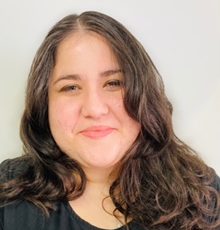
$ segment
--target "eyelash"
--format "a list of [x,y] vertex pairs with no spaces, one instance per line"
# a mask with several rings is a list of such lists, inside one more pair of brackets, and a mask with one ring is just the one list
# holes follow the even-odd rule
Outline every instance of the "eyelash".
[[[123,81],[119,80],[110,80],[106,82],[103,87],[107,87],[108,89],[112,91],[117,90],[123,88],[124,85]],[[76,92],[82,89],[81,86],[77,85],[67,85],[63,87],[60,90],[60,92],[71,92],[78,93]]]
[[63,89],[62,87],[60,91],[63,92],[73,91],[77,91],[81,89],[82,88],[78,85],[66,85],[68,86],[64,86]]
[[123,81],[119,80],[111,80],[107,82],[104,84],[104,87],[109,87],[113,89],[115,89],[122,88],[124,85]]

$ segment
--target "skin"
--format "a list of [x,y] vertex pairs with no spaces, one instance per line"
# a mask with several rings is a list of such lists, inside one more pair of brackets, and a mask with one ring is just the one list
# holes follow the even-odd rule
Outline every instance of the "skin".
[[76,34],[72,34],[62,42],[58,48],[56,59],[56,63],[49,86],[49,118],[50,126],[54,139],[62,150],[71,157],[79,162],[83,168],[103,169],[112,168],[120,160],[131,145],[135,140],[140,130],[140,125],[128,116],[123,104],[123,75],[117,62],[113,54],[106,41],[99,36],[91,32],[79,32]]
[[[130,117],[128,115],[123,104],[123,74],[114,55],[105,39],[92,32],[79,31],[70,35],[64,40],[60,44],[57,51],[56,62],[49,85],[49,121],[52,134],[56,142],[63,152],[78,162],[86,173],[88,180],[85,192],[81,197],[74,201],[70,202],[75,211],[84,219],[91,223],[103,228],[115,228],[115,218],[104,211],[102,205],[103,198],[107,197],[110,184],[109,175],[119,163],[121,159],[137,137],[140,131],[140,125]],[[104,204],[107,211],[112,212],[114,207],[110,199],[107,199]]]

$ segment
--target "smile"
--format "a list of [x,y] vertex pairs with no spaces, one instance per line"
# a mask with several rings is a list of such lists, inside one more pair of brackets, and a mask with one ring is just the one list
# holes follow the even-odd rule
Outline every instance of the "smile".
[[92,126],[94,127],[90,127],[80,132],[82,135],[92,139],[97,139],[105,137],[112,133],[115,129],[110,127],[102,126]]

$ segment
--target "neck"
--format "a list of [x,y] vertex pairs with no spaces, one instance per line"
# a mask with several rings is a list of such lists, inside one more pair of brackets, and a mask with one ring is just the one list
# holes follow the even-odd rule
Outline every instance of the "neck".
[[[108,228],[112,229],[118,227],[118,224],[122,224],[113,215],[115,207],[112,200],[109,196],[109,189],[115,177],[112,172],[112,169],[99,169],[83,168],[86,175],[87,179],[86,187],[84,193],[79,197],[76,200],[70,201],[72,207],[79,216],[88,222],[96,226],[107,229]],[[116,214],[123,224],[124,218],[121,213],[117,212]],[[118,170],[114,170],[115,173]]]
[[113,203],[109,193],[110,187],[116,178],[118,174],[118,167],[113,167],[115,168],[104,168],[106,169],[98,168],[94,168],[96,169],[90,168],[85,168],[84,171],[86,175],[87,179],[86,187],[84,192],[81,197],[91,203],[91,199],[96,205],[98,204],[107,211],[107,212],[112,214],[115,208],[115,206]]
[[87,181],[89,183],[95,185],[103,186],[106,187],[106,186],[109,187],[116,178],[117,176],[117,171],[118,171],[115,167],[113,168],[92,168],[84,167],[83,169],[86,175]]

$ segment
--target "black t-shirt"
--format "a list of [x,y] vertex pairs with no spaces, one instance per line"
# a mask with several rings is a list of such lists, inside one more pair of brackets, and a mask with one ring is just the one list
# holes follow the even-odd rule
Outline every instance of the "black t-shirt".
[[[28,201],[22,200],[13,203],[0,208],[0,230],[102,230],[94,226],[82,219],[76,214],[67,201],[65,202],[57,202],[55,205],[56,209],[50,213],[49,218],[37,207]],[[17,158],[19,159],[7,160],[0,164],[0,183],[11,179],[17,176],[23,172],[27,168],[28,164],[25,159],[21,159]],[[143,229],[136,223],[132,222],[128,224],[130,230],[139,230]],[[126,230],[126,226],[122,226],[116,230]]]
[[[82,219],[75,213],[71,207],[68,202],[58,202],[56,206],[56,210],[52,212],[49,217],[46,217],[41,210],[32,204],[26,201],[18,201],[13,204],[0,208],[0,230],[100,230],[100,229],[90,224]],[[129,225],[129,229],[134,230],[139,230],[144,229],[132,222]],[[126,230],[125,226],[117,229],[118,230]]]
[[[27,201],[23,200],[23,201],[20,200],[6,206],[0,207],[0,230],[102,230],[94,226],[82,219],[76,214],[67,201],[65,202],[57,202],[55,206],[56,206],[56,210],[51,212],[49,217],[45,216],[41,210],[31,203]],[[27,168],[28,164],[24,159],[17,158],[19,159],[7,160],[0,164],[0,183],[4,182],[13,178],[17,176],[23,172]],[[144,230],[139,224],[134,222],[130,222],[128,226],[129,226],[129,230]],[[213,187],[220,191],[220,179],[217,175]],[[119,228],[116,230],[127,230],[125,226]],[[213,208],[214,206],[217,204],[213,204]]]

